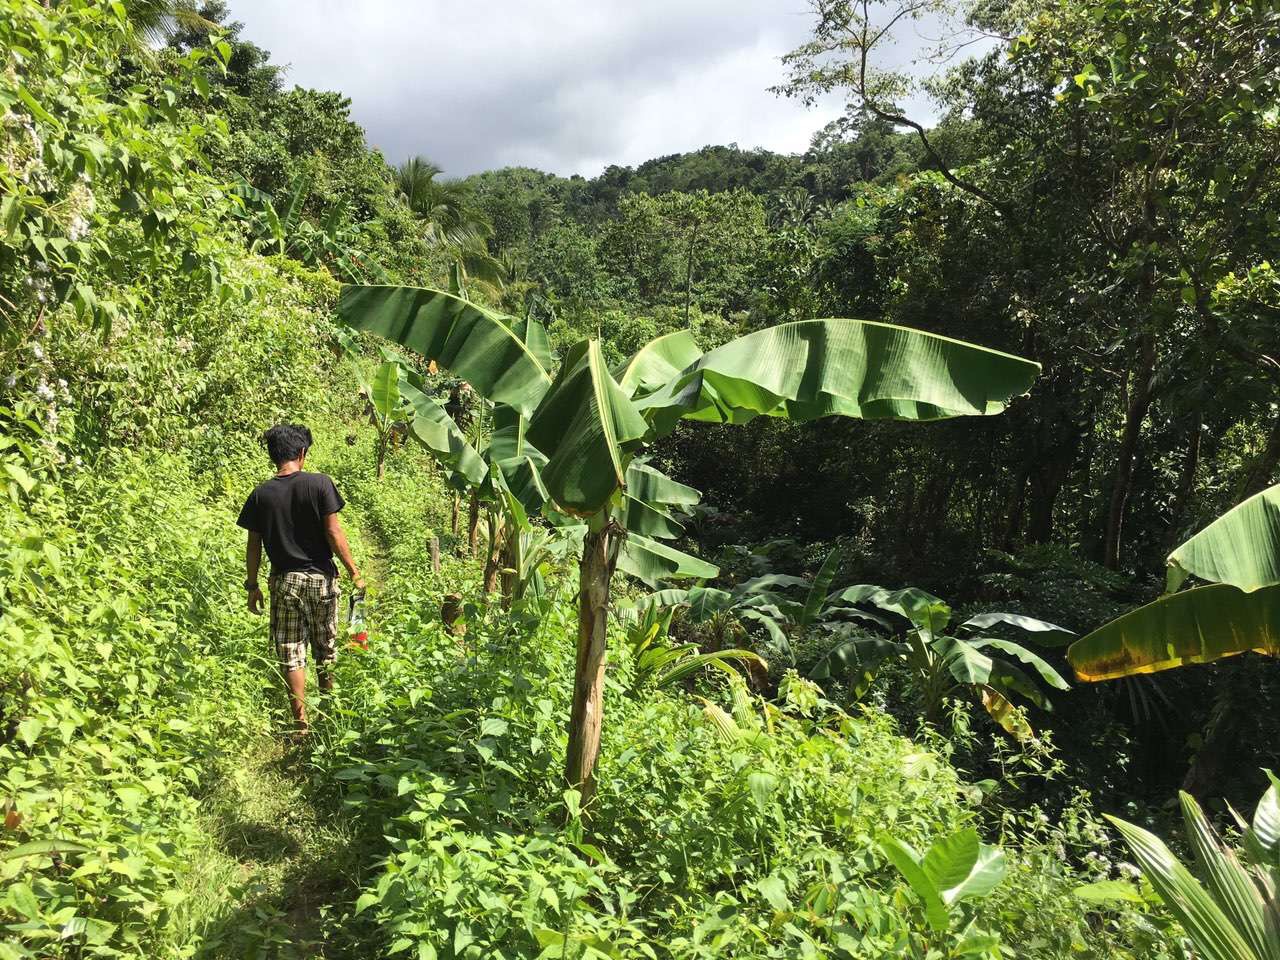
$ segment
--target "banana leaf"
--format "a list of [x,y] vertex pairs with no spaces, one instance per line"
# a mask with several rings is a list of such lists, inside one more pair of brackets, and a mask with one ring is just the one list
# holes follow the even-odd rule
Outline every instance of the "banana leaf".
[[999,624],[1014,626],[1028,633],[1035,634],[1034,641],[1043,646],[1063,646],[1077,636],[1074,632],[1046,621],[1022,615],[1004,612],[991,612],[973,616],[960,625],[960,629],[980,630]]
[[1280,485],[1276,485],[1244,501],[1176,548],[1168,557],[1167,592],[1175,592],[1190,574],[1207,581],[1230,584],[1248,593],[1280,582]]
[[1068,648],[1067,657],[1081,680],[1094,681],[1158,671],[1190,663],[1203,663],[1249,651],[1273,655],[1280,654],[1280,586],[1266,587],[1248,594],[1228,584],[1215,584],[1165,596],[1145,606],[1125,614],[1079,640]]
[[861,678],[860,685],[864,682],[869,683],[881,663],[889,657],[903,655],[907,652],[904,644],[879,637],[857,636],[837,644],[810,670],[809,678],[818,681],[831,678],[848,679],[856,676]]
[[968,642],[954,637],[940,637],[932,642],[931,647],[940,658],[950,674],[961,685],[980,688],[988,687],[1007,698],[1011,691],[1015,691],[1045,710],[1051,709],[1051,704],[1031,678],[1019,668],[989,656]]
[[994,649],[1007,654],[1034,668],[1043,680],[1052,687],[1065,691],[1070,689],[1069,685],[1053,667],[1035,653],[1016,643],[994,638],[972,638],[965,641],[977,650]]
[[688,578],[709,579],[718,575],[719,569],[713,565],[660,542],[638,534],[630,533],[619,551],[618,569],[639,579],[654,588],[659,580]]
[[588,516],[598,513],[624,483],[627,462],[646,436],[648,425],[607,369],[598,340],[582,341],[567,354],[555,382],[531,417],[527,433],[529,440],[549,458],[542,479],[558,509],[575,515]]
[[511,327],[512,319],[440,290],[418,287],[343,285],[339,299],[338,314],[342,322],[357,329],[368,331],[408,347],[464,379],[482,396],[494,402],[508,404],[524,416],[531,415],[551,386],[552,376]]
[[387,421],[399,411],[402,403],[399,387],[401,376],[401,366],[394,360],[386,360],[378,367],[370,388],[370,398],[381,421]]
[[691,333],[685,329],[655,339],[635,353],[624,363],[613,370],[613,375],[623,389],[631,396],[650,393],[665,385],[698,360],[702,353]]
[[398,392],[408,401],[414,414],[409,423],[410,434],[440,462],[453,473],[461,476],[469,486],[479,486],[488,475],[488,467],[481,456],[467,441],[465,436],[441,405],[410,382],[401,381]]
[[1014,398],[1028,393],[1040,365],[1012,355],[933,334],[888,324],[848,319],[820,319],[783,324],[752,333],[703,354],[694,364],[662,387],[637,400],[637,406],[654,425],[657,435],[668,433],[680,418],[741,424],[761,414],[805,421],[835,415],[868,419],[933,420],[964,415],[988,415],[1001,413]]

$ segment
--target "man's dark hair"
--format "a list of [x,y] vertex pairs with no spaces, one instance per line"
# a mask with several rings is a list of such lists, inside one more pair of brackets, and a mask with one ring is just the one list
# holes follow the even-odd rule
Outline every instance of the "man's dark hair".
[[313,440],[311,432],[306,426],[291,424],[277,424],[266,431],[262,438],[272,462],[277,465],[296,459],[312,446]]

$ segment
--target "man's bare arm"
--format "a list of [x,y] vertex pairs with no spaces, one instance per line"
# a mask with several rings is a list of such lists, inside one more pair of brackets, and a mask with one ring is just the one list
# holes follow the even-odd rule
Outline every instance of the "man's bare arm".
[[246,555],[246,588],[248,592],[248,607],[250,612],[256,614],[260,611],[262,603],[262,594],[257,585],[261,561],[262,543],[260,532],[249,531],[247,540]]
[[348,542],[337,513],[326,515],[325,522],[326,535],[331,547],[351,577],[355,586],[363,589],[364,582],[353,560]]

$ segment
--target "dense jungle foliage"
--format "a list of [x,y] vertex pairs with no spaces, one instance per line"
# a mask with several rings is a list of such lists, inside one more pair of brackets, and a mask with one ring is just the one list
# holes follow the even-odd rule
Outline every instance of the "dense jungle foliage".
[[[1276,658],[1257,654],[1098,683],[1077,682],[1061,645],[1160,595],[1165,554],[1233,506],[1279,481],[1280,10],[1273,4],[1136,0],[974,5],[969,20],[1004,42],[936,78],[944,119],[919,133],[893,108],[893,77],[850,85],[861,47],[837,41],[865,6],[817,1],[812,42],[788,57],[786,96],[841,89],[851,109],[797,157],[722,145],[568,179],[522,167],[451,180],[425,157],[395,165],[367,145],[341,94],[294,88],[220,1],[0,0],[0,959],[35,957],[1275,957],[1280,820]],[[669,473],[657,524],[702,565],[622,566],[614,584],[598,784],[588,802],[563,776],[580,625],[576,542],[522,513],[499,474],[467,484],[425,436],[436,403],[476,448],[498,444],[500,414],[441,364],[337,322],[341,283],[439,287],[520,319],[527,347],[573,361],[585,336],[611,368],[660,335],[690,330],[702,351],[789,321],[831,316],[885,321],[1035,359],[1044,367],[1029,392],[998,415],[919,423],[841,419],[678,424],[637,470]],[[281,743],[287,713],[264,621],[245,612],[239,504],[270,468],[257,437],[276,421],[307,422],[318,439],[307,466],[331,474],[349,503],[342,516],[371,585],[370,648],[341,650],[334,698],[317,701],[310,743]],[[1240,855],[1223,856],[1200,807]]]

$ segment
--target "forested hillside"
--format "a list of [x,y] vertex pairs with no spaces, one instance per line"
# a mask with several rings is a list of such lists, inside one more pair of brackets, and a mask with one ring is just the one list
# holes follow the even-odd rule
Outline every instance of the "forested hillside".
[[[0,957],[1093,958],[1275,958],[1280,863],[1280,725],[1280,487],[1280,230],[1280,13],[1274,5],[1092,0],[1077,7],[973,5],[970,21],[1001,42],[936,78],[943,119],[919,128],[893,102],[894,79],[856,69],[875,44],[852,4],[815,4],[812,41],[787,58],[781,96],[841,92],[850,108],[799,156],[717,145],[578,178],[514,167],[453,179],[429,158],[388,158],[369,146],[341,93],[296,88],[223,3],[0,0]],[[369,580],[368,648],[342,640],[333,695],[312,690],[310,734],[293,736],[266,619],[246,611],[240,504],[272,470],[259,438],[275,422],[306,423],[317,438],[307,464],[334,477],[355,554]]]

